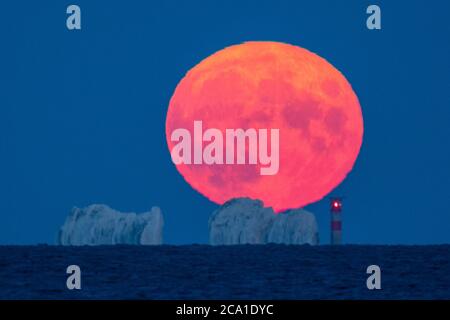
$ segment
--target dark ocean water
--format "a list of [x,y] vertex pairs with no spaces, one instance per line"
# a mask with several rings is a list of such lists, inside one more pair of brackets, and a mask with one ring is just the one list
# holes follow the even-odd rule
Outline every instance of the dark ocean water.
[[[10,246],[0,247],[0,299],[450,299],[450,246],[343,246],[339,247],[321,246],[248,245],[240,246],[214,247],[203,245],[162,246],[150,247],[128,246],[75,247],[39,246]],[[72,264],[80,265],[82,275],[82,290],[69,291],[66,287],[66,267]],[[366,286],[366,267],[373,264],[380,265],[382,290],[368,290]]]

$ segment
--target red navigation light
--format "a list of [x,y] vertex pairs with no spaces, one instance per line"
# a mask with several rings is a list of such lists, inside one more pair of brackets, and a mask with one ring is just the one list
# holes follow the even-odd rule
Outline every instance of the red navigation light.
[[340,212],[342,207],[342,203],[340,199],[332,199],[331,202],[331,210],[334,212]]

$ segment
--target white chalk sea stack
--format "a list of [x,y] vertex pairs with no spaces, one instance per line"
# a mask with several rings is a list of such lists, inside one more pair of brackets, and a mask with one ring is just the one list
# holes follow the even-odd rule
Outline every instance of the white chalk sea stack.
[[211,245],[261,244],[273,243],[284,244],[306,244],[315,245],[319,244],[319,240],[317,223],[314,215],[306,210],[300,209],[290,210],[277,214],[270,208],[263,207],[263,203],[258,200],[254,200],[246,198],[237,198],[227,202],[214,212],[209,219],[209,241]]
[[162,244],[164,223],[161,211],[158,207],[154,207],[148,212],[138,214],[134,213],[123,213],[115,210],[105,205],[95,204],[84,208],[73,208],[59,232],[57,239],[57,243],[61,245],[73,246],[88,245],[110,245],[121,244],[144,245],[158,245]]

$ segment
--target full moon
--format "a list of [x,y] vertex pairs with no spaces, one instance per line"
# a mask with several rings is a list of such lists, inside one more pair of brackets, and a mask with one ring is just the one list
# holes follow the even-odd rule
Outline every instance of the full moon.
[[166,121],[166,138],[170,151],[177,144],[171,140],[171,134],[177,127],[192,130],[194,121],[202,121],[204,128],[216,128],[223,132],[231,128],[279,129],[279,171],[273,175],[260,175],[261,164],[177,164],[176,168],[192,187],[215,203],[222,204],[231,198],[244,197],[261,200],[277,212],[292,208],[299,208],[322,199],[344,180],[353,167],[361,147],[363,136],[363,119],[359,101],[350,84],[340,72],[323,58],[301,47],[277,42],[249,42],[225,48],[211,55],[192,68],[178,84],[170,101]]

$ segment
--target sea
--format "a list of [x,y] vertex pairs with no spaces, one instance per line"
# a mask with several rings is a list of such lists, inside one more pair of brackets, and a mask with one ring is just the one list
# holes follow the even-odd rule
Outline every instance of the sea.
[[[72,247],[42,245],[34,246],[0,246],[0,299],[127,299],[171,300],[176,299],[227,299],[287,300],[308,299],[450,299],[450,245],[415,246],[355,245],[329,246],[289,245],[262,245],[212,246],[205,245],[161,246],[94,246]],[[80,289],[68,290],[67,280],[72,275],[66,273],[69,265],[77,265],[80,269]],[[366,271],[371,264],[380,267],[379,289],[368,289],[367,280],[372,274]]]

